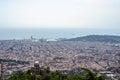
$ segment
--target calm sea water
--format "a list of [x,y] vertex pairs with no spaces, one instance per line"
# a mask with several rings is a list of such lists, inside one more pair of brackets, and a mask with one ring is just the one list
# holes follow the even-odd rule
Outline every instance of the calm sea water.
[[58,29],[54,29],[50,28],[51,29],[45,28],[41,28],[43,29],[0,29],[0,40],[4,40],[15,39],[30,39],[31,36],[33,36],[33,37],[38,39],[42,38],[46,38],[47,39],[52,40],[60,38],[71,38],[83,36],[90,35],[119,35],[120,37],[120,30],[114,29],[88,29],[72,28],[67,28],[61,29],[63,28]]

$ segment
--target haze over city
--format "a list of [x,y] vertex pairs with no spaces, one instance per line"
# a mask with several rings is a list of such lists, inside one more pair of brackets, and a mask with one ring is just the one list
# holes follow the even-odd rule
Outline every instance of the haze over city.
[[120,1],[118,0],[43,0],[45,1],[41,0],[1,0],[0,3],[0,28],[113,28],[111,29],[116,28],[117,30],[120,25]]
[[105,35],[118,35],[120,34],[119,29],[120,31],[119,25],[120,27],[120,1],[118,0],[59,0],[61,1],[55,0],[9,0],[1,0],[0,3],[0,39],[4,40],[5,39],[15,39],[13,38],[19,39],[28,38],[33,35],[34,37],[39,38],[49,38],[53,39],[66,37],[64,38],[67,38],[76,37],[86,35],[96,34]]

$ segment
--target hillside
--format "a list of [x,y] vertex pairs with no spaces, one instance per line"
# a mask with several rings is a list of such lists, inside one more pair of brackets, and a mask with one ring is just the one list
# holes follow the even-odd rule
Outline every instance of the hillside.
[[74,38],[66,39],[62,40],[64,41],[91,41],[94,42],[92,41],[103,42],[109,42],[113,43],[120,42],[120,36],[106,35],[90,35],[86,36]]

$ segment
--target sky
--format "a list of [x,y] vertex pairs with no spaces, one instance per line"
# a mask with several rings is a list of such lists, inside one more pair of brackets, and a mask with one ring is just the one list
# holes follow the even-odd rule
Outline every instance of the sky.
[[120,29],[120,0],[0,0],[0,28],[103,28]]

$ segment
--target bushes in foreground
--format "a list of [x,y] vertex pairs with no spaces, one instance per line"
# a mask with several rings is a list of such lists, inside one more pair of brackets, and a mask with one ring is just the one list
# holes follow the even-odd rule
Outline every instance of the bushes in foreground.
[[83,74],[82,75],[78,74],[80,75],[75,74],[77,75],[63,74],[58,71],[52,72],[51,72],[49,68],[49,67],[45,68],[39,68],[35,69],[37,68],[32,68],[29,70],[25,72],[20,72],[14,73],[7,79],[5,80],[105,80],[106,77],[101,75],[99,76],[97,76],[99,75],[93,72],[88,69],[83,68],[81,69],[83,72]]

